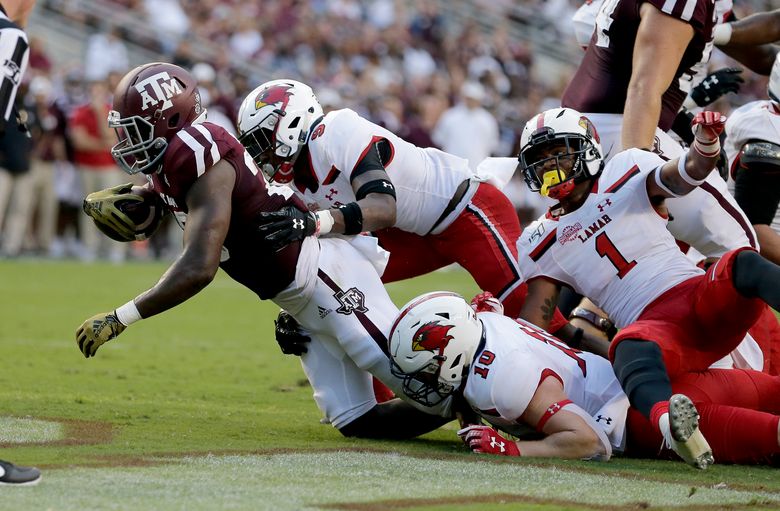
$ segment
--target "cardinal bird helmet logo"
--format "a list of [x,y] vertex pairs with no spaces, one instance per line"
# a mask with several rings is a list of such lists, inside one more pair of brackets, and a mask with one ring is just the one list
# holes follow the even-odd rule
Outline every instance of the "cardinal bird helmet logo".
[[417,330],[412,338],[412,349],[415,351],[434,351],[438,350],[438,354],[442,354],[444,350],[453,338],[453,336],[448,334],[449,330],[455,325],[442,325],[437,321],[426,323]]
[[291,96],[290,90],[293,87],[289,85],[274,85],[261,91],[255,98],[255,108],[259,110],[261,108],[268,105],[273,105],[278,103],[282,103],[281,109],[283,110]]

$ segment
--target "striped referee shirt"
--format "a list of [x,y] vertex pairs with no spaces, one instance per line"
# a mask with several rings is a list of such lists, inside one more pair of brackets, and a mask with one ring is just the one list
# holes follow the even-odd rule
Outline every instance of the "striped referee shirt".
[[0,80],[0,123],[4,124],[8,122],[12,114],[17,91],[27,66],[29,55],[29,46],[26,33],[9,19],[4,9],[0,5]]

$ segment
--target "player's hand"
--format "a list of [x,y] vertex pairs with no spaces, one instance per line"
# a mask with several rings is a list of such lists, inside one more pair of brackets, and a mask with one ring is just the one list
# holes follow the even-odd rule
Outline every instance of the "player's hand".
[[115,338],[123,332],[126,328],[117,318],[114,312],[97,314],[88,319],[80,326],[76,332],[76,338],[80,349],[86,358],[94,356],[98,348],[105,343]]
[[730,92],[737,93],[740,89],[740,85],[745,82],[741,76],[742,70],[737,68],[722,68],[710,74],[691,90],[691,98],[698,106],[703,107],[712,103],[722,96]]
[[475,312],[493,312],[499,314],[504,314],[504,308],[500,301],[496,298],[489,291],[485,291],[476,295],[471,301],[470,304],[472,308]]
[[474,453],[484,453],[511,456],[520,456],[520,452],[516,442],[505,438],[499,434],[496,430],[489,426],[483,425],[473,425],[462,429],[457,432],[458,435]]
[[298,323],[290,314],[283,310],[281,310],[277,318],[274,322],[275,326],[275,338],[281,349],[282,353],[300,356],[308,351],[306,344],[311,341],[310,337],[302,334]]
[[715,111],[702,111],[695,116],[692,122],[692,130],[696,140],[702,143],[711,143],[718,139],[719,135],[723,132],[727,118],[719,112]]
[[318,220],[315,213],[308,211],[301,211],[292,206],[287,206],[277,211],[261,213],[261,218],[258,230],[263,237],[270,243],[272,248],[277,251],[283,248],[292,241],[301,240],[308,236],[316,235],[318,228]]

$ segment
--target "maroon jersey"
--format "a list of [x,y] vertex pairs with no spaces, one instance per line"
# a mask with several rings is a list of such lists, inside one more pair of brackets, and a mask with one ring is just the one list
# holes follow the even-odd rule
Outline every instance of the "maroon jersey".
[[628,87],[632,72],[632,63],[635,40],[640,21],[639,13],[641,4],[646,1],[666,14],[690,24],[694,30],[694,35],[687,47],[671,85],[662,96],[662,110],[658,125],[664,132],[671,128],[673,121],[687,94],[680,88],[679,79],[685,74],[690,74],[693,66],[703,59],[710,50],[715,15],[714,0],[605,0],[597,16],[596,27],[582,62],[562,97],[562,106],[572,108],[584,113],[623,113]]
[[269,248],[257,231],[258,220],[261,212],[275,211],[285,206],[292,205],[306,212],[306,206],[289,188],[267,184],[238,140],[220,126],[207,122],[188,126],[179,132],[170,142],[165,154],[160,172],[149,175],[153,188],[174,212],[187,213],[187,193],[198,177],[207,172],[220,160],[226,161],[235,169],[236,179],[232,194],[232,211],[230,225],[224,244],[227,253],[223,255],[220,265],[233,279],[249,288],[263,299],[270,299],[284,289],[293,281],[301,243],[293,242],[277,253]]

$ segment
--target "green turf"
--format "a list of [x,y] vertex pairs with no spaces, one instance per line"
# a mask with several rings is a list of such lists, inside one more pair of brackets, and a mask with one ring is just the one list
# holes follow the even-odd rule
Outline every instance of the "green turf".
[[[208,453],[233,454],[234,472],[248,465],[256,476],[245,479],[237,472],[229,490],[238,496],[233,509],[252,509],[280,484],[271,473],[281,463],[290,474],[283,488],[310,496],[314,505],[426,497],[424,490],[432,477],[449,492],[461,495],[519,493],[542,499],[552,498],[545,488],[572,475],[591,480],[607,502],[620,503],[620,487],[637,487],[630,500],[665,506],[696,503],[679,495],[693,493],[692,500],[735,490],[734,503],[780,501],[780,479],[777,469],[719,466],[699,473],[681,463],[618,459],[605,463],[516,459],[488,463],[466,451],[456,439],[454,423],[415,441],[394,443],[344,439],[330,426],[319,424],[320,415],[296,358],[281,355],[273,338],[272,321],[278,309],[271,302],[262,302],[221,273],[209,288],[177,309],[132,326],[120,338],[102,347],[94,359],[84,359],[75,344],[74,331],[87,316],[116,307],[153,284],[166,267],[158,264],[100,265],[27,261],[0,263],[0,427],[7,425],[0,438],[0,458],[44,467],[44,480],[38,487],[0,491],[0,509],[5,509],[6,497],[36,502],[23,509],[110,509],[116,499],[138,503],[117,509],[229,509],[218,484],[202,487],[209,471]],[[333,473],[362,472],[368,480],[363,486],[337,475],[327,486],[337,494],[325,495],[312,481],[323,477],[315,471],[322,450],[361,449],[396,452],[409,464],[395,467],[386,457],[351,452]],[[397,305],[422,292],[446,288],[470,296],[477,289],[467,274],[445,271],[388,287]],[[40,437],[25,440],[21,419],[45,419],[64,441],[43,445]],[[543,502],[495,502],[499,509],[552,509]],[[390,490],[378,483],[395,470],[416,475],[391,480],[404,489]],[[452,468],[456,475],[442,479],[424,467],[432,463]],[[85,501],[92,477],[101,477],[99,496]],[[483,490],[472,492],[476,466],[493,474],[477,481]],[[142,466],[161,456],[173,456],[174,464]],[[302,459],[291,455],[298,451],[321,452]],[[309,480],[296,480],[295,471],[308,470]],[[522,478],[523,488],[499,482]],[[158,486],[142,482],[167,474]],[[174,502],[186,502],[193,495],[191,506],[175,507]],[[559,500],[582,502],[575,496],[558,496]],[[464,502],[462,509],[479,509],[474,502]],[[181,454],[193,456],[180,464],[175,459]],[[440,509],[428,501],[420,503],[426,509]],[[650,489],[646,498],[637,492],[643,487]],[[237,457],[258,452],[260,457]]]

